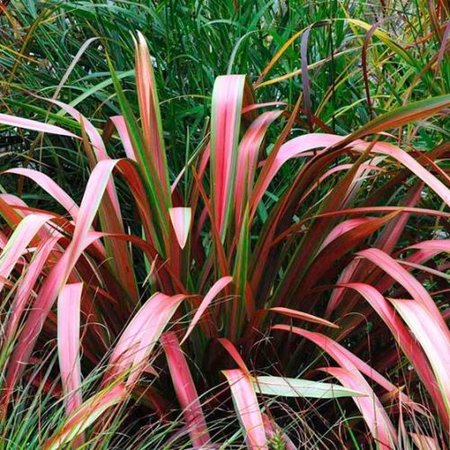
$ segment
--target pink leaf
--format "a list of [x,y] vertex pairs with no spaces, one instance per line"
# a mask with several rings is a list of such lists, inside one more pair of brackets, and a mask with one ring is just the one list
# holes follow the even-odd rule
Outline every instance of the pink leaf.
[[[331,134],[311,133],[312,134],[303,135],[286,142],[280,149],[273,163],[270,167],[265,167],[261,173],[252,200],[252,208],[254,209],[260,201],[271,181],[283,164],[293,157],[305,156],[313,149],[337,146],[342,142],[346,142],[346,138],[341,136]],[[366,150],[369,145],[373,145],[372,153],[389,156],[401,163],[419,178],[423,181],[443,199],[446,204],[450,206],[450,190],[430,172],[426,169],[414,158],[406,152],[391,144],[383,142],[371,143],[367,143],[361,140],[356,140],[346,145],[357,151],[362,152]]]
[[191,208],[187,207],[176,207],[169,209],[170,218],[180,247],[182,249],[185,247],[191,224],[192,212]]
[[21,118],[16,117],[5,114],[0,114],[0,123],[3,124],[35,131],[64,136],[73,137],[77,137],[76,135],[64,129],[57,126],[43,123],[33,120]]
[[[107,153],[105,145],[102,138],[97,130],[87,118],[80,113],[75,108],[60,101],[51,99],[48,99],[49,102],[57,105],[78,121],[85,130],[93,147],[98,162],[99,161],[108,160],[110,159]],[[107,192],[115,212],[116,217],[120,222],[121,218],[121,213],[117,195],[114,185],[113,180],[108,180]]]
[[94,148],[94,152],[96,153],[98,160],[110,159],[108,155],[107,156],[106,148],[102,139],[99,133],[89,120],[73,107],[65,103],[58,100],[52,99],[42,99],[47,101],[60,107],[61,108],[78,122],[82,125],[86,132],[89,137],[90,141]]
[[110,119],[116,128],[119,134],[126,156],[133,161],[137,160],[132,144],[126,124],[125,120],[123,116],[114,116],[110,118]]
[[[31,214],[23,218],[10,237],[0,256],[0,276],[6,280],[29,244],[33,239],[44,224],[50,220],[52,216],[44,214]],[[0,282],[0,291],[2,290],[4,284]]]
[[57,202],[61,204],[64,208],[76,221],[79,209],[77,204],[73,200],[66,192],[57,185],[57,183],[48,176],[36,170],[21,168],[15,168],[6,171],[3,173],[10,173],[26,177],[32,180],[54,198]]
[[319,248],[318,253],[324,249],[328,244],[347,232],[365,223],[371,222],[369,217],[363,217],[361,218],[357,218],[349,219],[340,223],[332,229],[330,233],[329,232]]
[[236,223],[239,224],[241,220],[244,208],[244,201],[248,201],[253,187],[254,178],[257,166],[259,149],[267,130],[271,123],[281,115],[282,111],[270,111],[262,114],[253,122],[242,139],[239,147],[235,186],[235,203]]
[[218,280],[210,289],[207,294],[202,301],[191,322],[190,323],[187,331],[181,342],[182,345],[189,336],[194,328],[197,324],[201,318],[203,314],[217,294],[223,289],[232,281],[232,277],[227,276]]
[[242,426],[244,430],[248,448],[251,450],[268,450],[267,442],[263,419],[254,389],[249,376],[245,374],[240,369],[224,370],[223,373],[227,379],[230,386],[234,405]]
[[429,294],[419,281],[414,278],[411,274],[396,261],[386,253],[378,249],[373,248],[371,249],[367,249],[357,253],[358,256],[366,258],[386,272],[404,288],[408,291],[413,298],[424,305],[435,318],[438,324],[441,317],[440,313],[435,303]]
[[270,183],[281,167],[290,159],[294,157],[306,156],[306,153],[316,148],[323,147],[327,147],[337,142],[341,137],[333,135],[319,134],[307,134],[291,140],[281,146],[275,159],[269,168],[266,164],[263,168],[257,181],[252,199],[252,207],[254,210],[262,198]]
[[229,339],[225,338],[219,338],[218,341],[224,348],[228,353],[237,365],[242,372],[244,374],[249,377],[250,377],[250,373],[242,357],[238,351],[235,346]]
[[448,416],[450,416],[450,332],[441,315],[437,318],[434,314],[431,314],[427,307],[423,303],[413,300],[398,300],[390,299],[391,302],[412,331],[424,350],[429,360],[437,379],[447,410]]
[[211,173],[213,206],[216,226],[222,237],[226,227],[231,208],[231,203],[234,197],[234,189],[238,148],[241,113],[245,84],[245,76],[240,75],[217,76],[214,86],[212,105],[211,134]]
[[[337,287],[332,291],[326,310],[325,315],[326,318],[330,318],[332,314],[337,308],[341,303],[344,297],[345,293],[345,289]],[[337,283],[338,286],[351,280],[355,274],[359,266],[360,261],[353,259],[343,270],[339,276]]]
[[152,64],[147,44],[143,35],[138,32],[138,39],[135,43],[135,55],[136,83],[140,113],[144,139],[147,149],[156,168],[157,174],[164,192],[167,196],[169,192],[169,182],[167,168],[166,156],[163,138],[163,133],[160,114],[159,103]]
[[322,318],[300,311],[284,307],[273,307],[268,310],[273,312],[297,319],[319,324],[333,328],[339,328],[337,325]]
[[140,308],[123,332],[113,351],[109,362],[109,366],[103,384],[110,383],[114,378],[127,377],[126,385],[129,386],[135,384],[146,367],[148,363],[148,359],[151,354],[154,347],[171,318],[182,301],[187,296],[183,295],[177,295],[170,297],[161,293],[156,293]]
[[186,421],[194,448],[199,449],[205,448],[210,439],[198,394],[187,363],[184,355],[177,340],[175,333],[170,332],[163,335],[161,339],[168,363],[172,381],[174,385],[175,391]]
[[6,340],[12,342],[17,331],[18,326],[23,313],[33,293],[33,287],[40,276],[50,254],[60,238],[59,235],[44,241],[37,250],[33,259],[25,270],[25,274],[18,286],[14,300],[11,306],[11,315],[6,319],[5,332],[5,336]]
[[[79,348],[80,348],[80,307],[83,283],[75,283],[64,286],[58,298],[57,321],[58,345],[58,355],[66,409],[66,414],[69,416],[79,408],[82,402],[81,383],[81,372]],[[81,434],[76,442],[78,446],[83,444],[83,438]]]

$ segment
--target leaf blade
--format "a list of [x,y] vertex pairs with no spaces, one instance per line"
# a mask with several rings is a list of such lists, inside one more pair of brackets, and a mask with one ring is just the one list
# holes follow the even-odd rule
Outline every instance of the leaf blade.
[[239,369],[232,369],[221,372],[225,375],[230,386],[234,405],[245,433],[248,448],[252,450],[268,450],[267,442],[263,420],[254,389],[249,377]]

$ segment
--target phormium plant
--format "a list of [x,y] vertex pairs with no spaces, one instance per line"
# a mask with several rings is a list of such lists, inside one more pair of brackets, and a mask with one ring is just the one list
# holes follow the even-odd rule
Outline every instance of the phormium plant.
[[[285,111],[279,102],[258,104],[245,75],[218,76],[213,89],[210,135],[179,174],[170,173],[151,61],[144,38],[140,34],[136,43],[136,79],[140,118],[135,117],[112,66],[111,71],[123,115],[112,117],[103,134],[73,108],[56,100],[50,101],[78,121],[81,133],[33,120],[0,114],[0,124],[77,139],[85,151],[92,170],[80,205],[48,176],[31,168],[18,167],[5,171],[1,177],[26,177],[39,185],[59,206],[49,210],[30,208],[21,198],[6,192],[0,194],[1,229],[0,286],[2,291],[1,404],[4,437],[25,392],[46,391],[54,403],[64,400],[66,418],[50,424],[43,434],[45,449],[93,444],[109,431],[140,434],[128,421],[168,421],[178,411],[183,417],[162,439],[160,448],[216,448],[228,442],[242,444],[240,429],[249,449],[300,448],[303,428],[314,427],[324,436],[333,425],[343,446],[357,445],[388,449],[416,443],[419,448],[443,448],[447,445],[450,420],[450,342],[444,271],[448,266],[441,255],[450,250],[450,241],[434,232],[433,224],[448,221],[450,201],[449,176],[441,162],[448,158],[449,145],[442,144],[429,153],[400,149],[386,131],[445,112],[450,106],[449,94],[412,103],[380,116],[347,137],[317,132],[290,138],[302,101]],[[281,167],[297,159],[288,189],[275,194],[270,190],[279,180]],[[287,112],[283,130],[275,141],[266,140],[266,131]],[[125,157],[111,160],[106,148],[119,138]],[[409,227],[430,226],[429,240],[418,242]],[[233,409],[242,426],[227,423]],[[426,207],[430,199],[441,201],[442,209]],[[59,371],[48,357],[57,349]],[[322,419],[308,425],[308,414]]]

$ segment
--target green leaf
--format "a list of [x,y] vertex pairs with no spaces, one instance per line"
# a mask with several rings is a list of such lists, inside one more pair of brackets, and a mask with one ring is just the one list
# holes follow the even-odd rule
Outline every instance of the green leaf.
[[256,393],[273,396],[317,398],[328,399],[346,397],[357,397],[364,396],[363,393],[350,389],[340,385],[322,382],[300,379],[269,376],[259,376],[252,379]]

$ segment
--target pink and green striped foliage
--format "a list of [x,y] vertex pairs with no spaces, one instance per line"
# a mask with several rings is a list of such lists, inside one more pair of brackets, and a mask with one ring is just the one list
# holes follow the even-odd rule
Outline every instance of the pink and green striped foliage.
[[[445,443],[450,422],[448,301],[445,255],[450,249],[449,239],[432,240],[437,225],[448,231],[450,199],[449,174],[439,163],[449,157],[449,146],[442,145],[424,155],[418,148],[408,152],[383,131],[406,126],[413,120],[425,120],[450,106],[450,95],[410,104],[380,117],[347,137],[318,132],[290,138],[301,104],[282,110],[279,103],[258,104],[247,78],[238,74],[218,77],[213,90],[210,138],[178,177],[170,170],[151,61],[144,38],[140,34],[136,42],[136,81],[140,115],[136,117],[111,66],[113,80],[123,115],[111,118],[123,147],[123,159],[111,159],[100,131],[71,107],[52,101],[80,123],[81,134],[35,120],[0,115],[0,124],[78,139],[86,153],[92,170],[80,204],[45,174],[23,166],[6,171],[1,177],[17,177],[37,184],[65,210],[65,214],[38,209],[11,194],[0,193],[1,230],[0,285],[2,292],[2,361],[6,361],[0,399],[3,417],[9,412],[36,356],[58,347],[60,374],[53,373],[55,383],[61,383],[67,418],[45,445],[48,449],[67,444],[83,445],[86,433],[97,434],[113,420],[112,408],[129,403],[151,411],[162,419],[180,412],[179,436],[199,449],[223,443],[231,436],[211,433],[210,424],[223,411],[234,411],[242,429],[241,440],[251,449],[270,448],[271,436],[287,422],[277,405],[284,403],[301,415],[316,414],[333,424],[342,410],[355,417],[353,431],[335,433],[344,447],[355,441],[394,449],[405,417],[428,423],[432,414],[441,437],[416,434],[413,440]],[[127,232],[116,179],[126,183],[133,198],[138,226]],[[96,393],[84,387],[85,381],[102,374]],[[280,434],[288,449],[300,444],[294,435]],[[283,127],[274,139],[269,139],[269,128]]]

